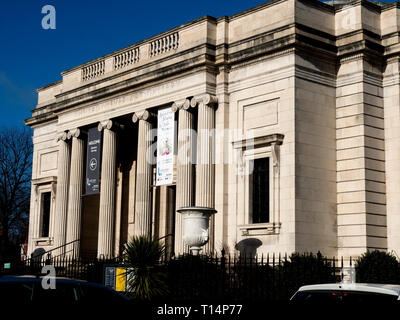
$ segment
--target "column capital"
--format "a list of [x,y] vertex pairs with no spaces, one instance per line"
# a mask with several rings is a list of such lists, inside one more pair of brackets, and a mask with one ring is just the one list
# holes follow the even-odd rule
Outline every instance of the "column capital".
[[116,120],[106,119],[108,120],[100,121],[98,124],[98,131],[102,131],[104,129],[112,130],[123,129],[124,126],[115,121]]
[[82,132],[79,128],[75,128],[73,129],[68,131],[68,135],[67,133],[68,139],[71,139],[73,137],[78,138],[82,137]]
[[101,121],[99,122],[98,127],[98,131],[103,131],[101,130],[106,129],[111,130],[111,129],[113,126],[113,121],[108,119],[109,120]]
[[190,103],[191,107],[195,108],[198,104],[202,104],[210,106],[217,106],[218,100],[216,96],[208,94],[204,94],[202,95],[196,96],[192,98]]
[[153,119],[156,118],[156,115],[152,113],[147,110],[142,110],[144,111],[136,112],[134,113],[132,117],[132,121],[135,123],[141,120],[149,122]]
[[68,135],[67,132],[63,131],[65,132],[58,133],[56,138],[56,142],[62,141],[66,141],[68,139]]
[[184,100],[177,101],[172,104],[171,108],[172,112],[176,112],[182,109],[184,110],[188,110],[190,107],[190,100],[188,99],[182,99]]

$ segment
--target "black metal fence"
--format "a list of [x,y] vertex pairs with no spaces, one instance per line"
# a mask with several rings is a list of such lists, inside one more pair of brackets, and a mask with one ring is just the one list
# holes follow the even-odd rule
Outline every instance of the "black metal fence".
[[295,254],[290,256],[277,254],[250,257],[225,255],[223,251],[221,255],[197,257],[188,255],[170,259],[165,265],[168,276],[170,295],[175,301],[196,300],[216,300],[226,299],[230,301],[247,301],[251,302],[256,300],[269,301],[287,301],[297,290],[300,286],[309,284],[328,283],[336,282],[341,280],[341,270],[343,266],[343,259],[337,260],[336,258],[328,259],[323,257],[319,254]]
[[34,257],[18,262],[12,262],[10,270],[2,270],[3,274],[9,273],[15,275],[43,275],[42,272],[44,266],[49,265],[53,266],[56,272],[56,276],[89,281],[91,282],[102,283],[103,281],[104,265],[111,264],[120,263],[120,258],[109,259],[92,257],[94,258],[77,259],[67,256],[59,256],[54,258],[50,255],[43,255],[45,256]]
[[[165,258],[161,261],[158,267],[166,274],[167,284],[169,292],[168,299],[174,301],[196,301],[228,299],[230,301],[252,301],[256,300],[271,301],[287,301],[301,285],[324,283],[340,282],[343,259],[327,259],[318,254],[295,254],[291,256],[276,254],[249,257],[228,255],[223,251],[213,256],[198,256],[186,255],[177,257]],[[104,266],[108,264],[122,264],[123,262],[121,258],[107,259],[92,258],[88,259],[75,259],[68,257],[58,257],[52,258],[50,254],[14,263],[8,272],[14,274],[28,274],[39,275],[44,265],[51,265],[55,267],[57,277],[65,277],[102,283],[104,275]]]

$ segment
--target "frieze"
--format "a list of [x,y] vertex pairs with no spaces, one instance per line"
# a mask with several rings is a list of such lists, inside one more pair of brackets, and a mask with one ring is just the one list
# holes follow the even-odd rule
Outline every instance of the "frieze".
[[167,82],[158,86],[143,89],[123,96],[117,97],[88,106],[68,112],[59,115],[59,124],[66,123],[77,119],[81,119],[115,109],[117,107],[122,107],[140,103],[149,99],[154,99],[155,97],[165,95],[174,91],[181,91],[188,86],[193,87],[195,84],[202,83],[202,74],[196,74],[196,75]]

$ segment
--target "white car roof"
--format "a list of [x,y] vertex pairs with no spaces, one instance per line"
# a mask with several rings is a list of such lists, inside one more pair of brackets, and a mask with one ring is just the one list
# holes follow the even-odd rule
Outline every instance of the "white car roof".
[[384,284],[355,283],[351,284],[337,283],[332,283],[328,284],[324,284],[308,285],[300,287],[298,291],[314,291],[321,290],[350,291],[369,292],[373,293],[388,294],[393,295],[400,296],[400,285]]

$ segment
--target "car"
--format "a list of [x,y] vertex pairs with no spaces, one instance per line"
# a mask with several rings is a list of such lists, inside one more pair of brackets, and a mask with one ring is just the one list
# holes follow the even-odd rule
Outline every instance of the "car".
[[347,284],[341,283],[332,283],[330,284],[319,284],[302,286],[291,298],[291,302],[298,303],[373,303],[400,302],[400,285],[382,284],[354,283]]
[[0,277],[0,300],[2,305],[13,304],[17,302],[20,304],[40,304],[44,303],[48,304],[79,305],[100,305],[105,304],[109,305],[120,304],[129,304],[131,301],[127,297],[116,291],[100,284],[66,278],[55,278],[55,288],[46,288],[42,285],[43,277],[27,275],[28,276],[4,276]]

